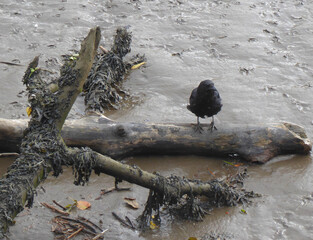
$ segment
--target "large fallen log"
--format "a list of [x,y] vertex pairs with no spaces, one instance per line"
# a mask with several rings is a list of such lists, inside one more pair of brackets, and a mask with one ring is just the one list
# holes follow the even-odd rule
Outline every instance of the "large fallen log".
[[[100,115],[92,115],[79,119],[66,121],[63,127],[62,136],[68,146],[87,146],[98,152],[117,159],[134,155],[167,154],[189,154],[211,156],[222,156],[237,155],[246,161],[263,163],[278,155],[287,154],[308,154],[312,147],[312,143],[308,138],[303,128],[297,125],[289,123],[284,123],[272,124],[265,126],[240,126],[229,128],[220,127],[217,131],[210,131],[200,134],[194,131],[192,124],[161,124],[127,123],[116,122]],[[19,144],[22,138],[22,134],[27,125],[27,120],[18,120],[0,119],[0,152],[6,152],[10,151],[14,152],[18,151]]]

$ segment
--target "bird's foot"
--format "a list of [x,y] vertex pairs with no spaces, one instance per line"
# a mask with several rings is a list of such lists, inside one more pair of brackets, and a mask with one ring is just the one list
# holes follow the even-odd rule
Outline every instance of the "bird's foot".
[[214,122],[211,122],[209,125],[208,131],[214,132],[213,131],[213,130],[217,130],[217,129],[214,124]]
[[203,129],[200,124],[193,124],[193,128],[195,132],[199,132],[201,134],[203,131]]

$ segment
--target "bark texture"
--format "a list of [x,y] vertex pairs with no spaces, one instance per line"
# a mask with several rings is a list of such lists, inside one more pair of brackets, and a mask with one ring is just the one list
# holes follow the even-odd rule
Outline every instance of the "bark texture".
[[[125,123],[115,122],[100,115],[93,115],[77,120],[67,120],[63,128],[62,133],[63,138],[68,146],[87,146],[100,153],[119,159],[124,157],[137,155],[166,154],[189,154],[209,156],[227,156],[231,154],[236,154],[243,159],[250,162],[257,162],[264,163],[276,156],[284,154],[308,154],[312,148],[312,143],[308,138],[303,128],[297,125],[289,123],[281,123],[264,126],[240,126],[224,129],[220,127],[218,131],[198,133],[194,131],[192,124],[159,124]],[[26,120],[14,120],[0,119],[0,152],[9,151],[17,152],[22,136],[23,129],[26,128]]]

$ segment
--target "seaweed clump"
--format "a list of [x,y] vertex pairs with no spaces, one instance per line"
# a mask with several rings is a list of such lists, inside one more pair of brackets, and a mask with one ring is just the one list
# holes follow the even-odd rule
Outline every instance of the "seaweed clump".
[[23,82],[26,86],[28,93],[28,100],[30,104],[27,111],[31,118],[28,124],[28,128],[23,132],[23,139],[20,148],[20,155],[10,167],[4,177],[0,179],[0,199],[4,200],[0,209],[0,221],[2,225],[0,232],[0,238],[2,238],[9,224],[13,223],[13,217],[24,209],[24,205],[31,207],[33,203],[33,199],[36,192],[35,188],[42,180],[46,179],[51,169],[53,170],[53,175],[58,176],[62,171],[62,165],[72,164],[74,158],[78,156],[82,162],[74,165],[74,170],[76,179],[75,184],[84,184],[89,178],[94,161],[92,157],[91,150],[85,149],[73,151],[69,151],[59,133],[60,131],[57,125],[57,121],[61,119],[61,111],[68,107],[70,103],[71,93],[64,97],[62,89],[66,86],[72,85],[77,77],[77,72],[73,69],[76,63],[75,61],[66,61],[61,69],[60,78],[50,83],[44,82],[41,77],[45,74],[38,66],[39,59],[38,55],[29,65],[23,77]]
[[[159,182],[155,184],[162,184],[163,180],[163,193],[154,190],[150,190],[148,199],[143,212],[138,218],[139,225],[142,230],[150,226],[151,228],[151,223],[158,225],[161,223],[160,213],[160,209],[163,205],[169,213],[182,219],[186,219],[196,221],[202,221],[204,217],[213,207],[232,206],[239,204],[245,204],[250,203],[250,198],[256,197],[260,196],[251,191],[246,191],[245,189],[238,187],[242,182],[246,174],[246,168],[244,171],[239,173],[230,180],[228,181],[214,179],[204,183],[199,180],[188,180],[188,179],[175,176],[171,176],[163,179],[159,177]],[[205,184],[207,187],[202,188],[201,193],[194,189],[191,185],[195,186]],[[182,186],[186,186],[186,185],[190,187],[190,191],[186,192],[182,192]],[[195,196],[198,194],[202,195],[206,197],[205,201],[201,200]],[[173,186],[181,186],[179,187],[172,188]]]
[[91,110],[103,113],[107,110],[114,109],[118,109],[123,100],[127,99],[130,95],[120,86],[127,72],[132,66],[145,60],[145,56],[136,55],[128,62],[124,62],[123,59],[131,50],[132,34],[125,28],[118,28],[114,40],[113,45],[110,51],[106,51],[95,56],[95,60],[87,80],[84,85],[83,91],[85,96],[85,100],[86,110]]
[[53,170],[53,175],[58,176],[62,171],[62,165],[72,165],[76,156],[83,162],[75,164],[74,170],[77,184],[84,184],[89,178],[94,161],[93,155],[91,149],[83,149],[79,150],[75,149],[67,148],[61,136],[60,131],[73,103],[80,91],[81,85],[89,71],[93,59],[100,40],[100,28],[98,27],[90,30],[89,34],[82,43],[82,45],[79,57],[66,60],[60,71],[60,77],[54,80],[44,81],[48,71],[43,70],[38,67],[39,57],[35,57],[26,70],[23,78],[23,82],[26,86],[28,93],[28,101],[31,105],[26,108],[27,113],[31,118],[26,129],[23,134],[23,139],[20,148],[20,155],[10,167],[4,177],[0,179],[0,200],[1,204],[0,213],[0,238],[3,238],[6,231],[16,215],[23,210],[24,206],[31,207],[33,203],[33,199],[36,192],[35,189],[47,176],[50,171]]
[[[37,56],[29,65],[23,78],[23,82],[26,86],[29,93],[28,98],[30,105],[28,111],[32,117],[29,122],[28,127],[24,132],[24,136],[20,148],[20,157],[16,159],[14,163],[10,166],[4,178],[0,179],[0,198],[9,200],[5,202],[5,206],[1,206],[0,211],[0,216],[5,216],[8,223],[14,222],[9,216],[14,216],[23,209],[24,204],[31,208],[35,192],[35,188],[39,183],[41,179],[45,179],[48,174],[50,166],[52,167],[56,176],[62,172],[61,164],[65,150],[63,142],[58,140],[58,132],[54,123],[55,119],[59,117],[59,113],[56,106],[57,102],[57,96],[50,91],[45,82],[41,80],[41,71],[38,67],[39,56]],[[0,229],[0,238],[2,233],[2,229]]]
[[86,147],[85,148],[77,149],[79,148],[74,148],[72,149],[76,152],[71,156],[75,158],[72,159],[73,170],[73,173],[75,178],[74,183],[76,185],[83,185],[90,180],[89,179],[89,178],[93,169],[94,169],[95,163],[95,154],[90,148]]

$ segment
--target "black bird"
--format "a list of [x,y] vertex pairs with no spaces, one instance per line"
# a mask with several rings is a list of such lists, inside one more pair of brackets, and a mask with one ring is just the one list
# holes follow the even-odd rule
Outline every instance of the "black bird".
[[201,133],[202,129],[201,125],[200,127],[199,117],[203,118],[208,117],[212,117],[212,121],[209,127],[209,130],[217,129],[214,125],[214,115],[216,115],[221,109],[223,105],[222,105],[220,96],[218,91],[215,87],[213,82],[210,80],[205,80],[200,83],[198,87],[194,89],[193,90],[189,99],[189,105],[187,105],[187,109],[189,110],[197,116],[197,120],[196,131],[199,131]]

